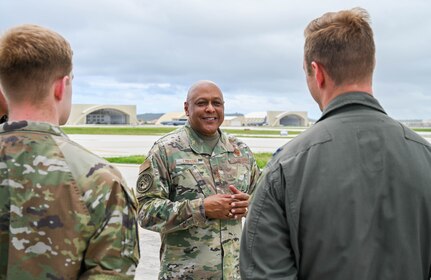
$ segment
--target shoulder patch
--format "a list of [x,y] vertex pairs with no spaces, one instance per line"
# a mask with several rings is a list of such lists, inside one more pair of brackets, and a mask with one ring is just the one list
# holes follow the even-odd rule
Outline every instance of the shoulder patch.
[[140,193],[144,193],[148,191],[151,187],[153,182],[153,175],[152,175],[148,173],[143,173],[139,176],[137,184],[137,192]]

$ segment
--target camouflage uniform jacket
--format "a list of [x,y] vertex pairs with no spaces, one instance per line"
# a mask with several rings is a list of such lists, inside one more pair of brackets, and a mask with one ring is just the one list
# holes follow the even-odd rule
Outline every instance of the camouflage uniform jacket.
[[161,266],[159,279],[239,279],[239,240],[242,229],[242,223],[238,220],[206,219],[203,203],[204,198],[218,193],[231,193],[227,186],[232,184],[242,191],[250,194],[253,192],[259,171],[250,149],[242,142],[236,138],[222,133],[220,139],[211,154],[205,151],[211,150],[187,124],[182,127],[158,140],[152,148],[146,161],[142,164],[137,185],[138,198],[140,209],[138,221],[142,227],[154,231],[160,232],[162,242],[160,254]]
[[137,201],[131,190],[127,188],[121,174],[104,160],[86,150],[68,139],[59,127],[44,123],[21,121],[0,125],[0,279],[133,279],[139,256],[136,215],[137,211]]

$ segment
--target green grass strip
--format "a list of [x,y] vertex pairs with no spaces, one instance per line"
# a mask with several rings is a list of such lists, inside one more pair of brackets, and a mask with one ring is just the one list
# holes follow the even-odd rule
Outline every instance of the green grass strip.
[[105,157],[105,159],[109,162],[113,163],[130,164],[142,164],[146,158],[144,155],[134,155],[130,156],[112,157]]
[[[67,134],[86,134],[113,135],[164,135],[178,128],[176,127],[90,127],[73,127],[65,126],[61,129]],[[254,137],[262,137],[275,136],[280,137],[280,130],[265,130],[245,128],[243,129],[221,129],[230,134],[237,135],[243,137],[253,136]],[[285,129],[289,132],[289,136],[281,136],[285,138],[295,136],[302,132],[301,128],[293,130]]]
[[[90,134],[123,135],[163,135],[177,129],[177,127],[147,127],[132,127],[134,126],[126,127],[103,127],[99,126],[91,127],[93,126],[81,127],[63,126],[62,128],[65,133],[70,134]],[[221,129],[230,134],[244,136],[255,136],[259,137],[260,134],[263,137],[271,135],[276,136],[280,136],[280,130],[284,130],[288,131],[288,137],[296,136],[305,130],[307,128],[287,127],[283,128],[271,129],[255,129],[251,128],[225,129]],[[420,132],[431,132],[431,128],[411,128],[415,131]]]
[[272,153],[265,152],[263,153],[253,153],[254,156],[257,164],[260,169],[263,169],[271,158],[272,157]]
[[[109,162],[113,163],[128,164],[142,164],[144,161],[146,157],[143,155],[131,155],[133,156],[113,157],[106,157],[105,159]],[[254,153],[254,156],[257,164],[260,169],[262,169],[266,166],[267,162],[271,159],[272,153]]]
[[431,128],[412,128],[414,131],[419,132],[431,132]]

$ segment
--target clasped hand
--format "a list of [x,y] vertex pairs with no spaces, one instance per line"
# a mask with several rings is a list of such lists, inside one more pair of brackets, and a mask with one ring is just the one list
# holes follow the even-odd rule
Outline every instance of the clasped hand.
[[246,216],[248,209],[249,199],[249,195],[240,191],[232,185],[230,185],[229,188],[233,194],[218,194],[210,196],[204,199],[204,203],[205,213],[207,218],[218,219],[240,219]]

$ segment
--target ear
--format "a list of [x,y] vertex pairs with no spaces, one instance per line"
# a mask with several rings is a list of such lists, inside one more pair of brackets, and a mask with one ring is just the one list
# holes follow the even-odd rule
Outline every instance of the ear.
[[1,89],[0,87],[0,119],[2,116],[2,114],[6,114],[8,109],[7,106],[6,98]]
[[189,116],[188,106],[188,102],[186,100],[184,103],[184,109],[186,116]]
[[64,77],[57,79],[54,83],[54,96],[57,101],[61,101],[63,99],[66,87],[66,85],[70,82],[69,79],[70,79],[69,76],[64,76]]
[[314,61],[310,63],[313,70],[313,74],[319,88],[320,88],[324,87],[326,78],[326,73],[322,65]]

